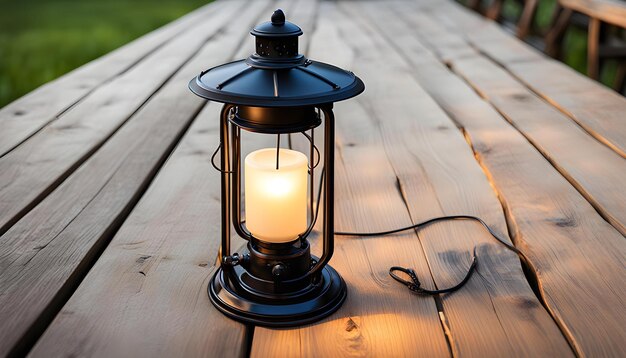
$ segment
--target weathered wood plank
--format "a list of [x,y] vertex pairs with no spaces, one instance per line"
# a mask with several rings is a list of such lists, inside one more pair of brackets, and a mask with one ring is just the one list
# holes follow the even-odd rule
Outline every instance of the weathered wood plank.
[[206,291],[208,282],[214,271],[213,264],[219,245],[220,219],[219,176],[206,159],[211,154],[207,144],[219,141],[218,120],[220,105],[213,102],[201,113],[135,209],[72,297],[67,303],[31,352],[32,357],[67,356],[111,357],[118,356],[146,357],[151,356],[221,356],[228,357],[243,356],[245,352],[245,326],[228,319],[211,306]]
[[556,109],[536,96],[497,65],[482,56],[451,61],[452,70],[467,80],[470,85],[484,97],[536,147],[553,165],[594,207],[608,221],[626,237],[626,161],[619,155],[590,136],[575,123]]
[[[296,329],[276,330],[256,327],[251,354],[256,357],[277,357],[300,356],[310,357],[363,356],[410,356],[419,351],[426,356],[448,356],[449,352],[439,318],[435,302],[431,297],[417,298],[397,285],[386,273],[389,267],[400,262],[415,268],[427,287],[433,287],[426,262],[414,231],[393,237],[393,245],[389,245],[390,238],[335,238],[335,254],[330,263],[342,274],[348,285],[348,298],[338,312],[319,323]],[[395,188],[396,178],[384,152],[380,150],[381,139],[373,119],[362,105],[353,100],[336,105],[337,133],[335,221],[338,230],[371,231],[404,225],[411,220],[401,197]],[[345,68],[354,67],[355,51],[340,38],[335,23],[336,5],[324,1],[311,44],[311,58],[330,61]],[[320,243],[314,240],[314,249],[320,250]],[[395,214],[376,216],[381,212]]]
[[624,123],[626,108],[626,99],[617,93],[597,82],[590,79],[555,61],[547,59],[539,62],[512,64],[506,68],[519,80],[525,84],[536,93],[575,121],[591,135],[604,144],[622,156],[626,158],[626,129]]
[[64,112],[87,96],[99,86],[126,71],[167,42],[218,12],[223,2],[212,3],[109,53],[63,76],[44,85],[15,101],[0,109],[0,157],[4,155],[46,125],[61,116]]
[[[552,314],[578,354],[590,356],[623,356],[623,343],[626,339],[622,323],[626,321],[624,300],[626,281],[623,264],[626,258],[626,246],[621,234],[599,216],[591,205],[562,177],[528,141],[483,100],[462,80],[450,72],[424,45],[426,37],[403,37],[403,43],[413,43],[402,48],[415,66],[412,73],[461,128],[504,206],[510,231],[516,244],[530,259],[537,282],[537,288],[547,308]],[[420,11],[403,8],[396,12],[402,21],[407,21],[409,27],[420,20]]]
[[[9,353],[24,353],[49,323],[87,272],[92,264],[139,198],[157,171],[203,104],[202,100],[190,94],[187,89],[188,80],[210,64],[216,65],[229,59],[247,34],[240,26],[231,23],[216,40],[209,43],[158,92],[154,96],[154,100],[148,103],[105,144],[59,187],[0,238],[0,286],[3,290],[0,300],[0,356]],[[233,1],[223,8],[218,26],[225,24],[235,16],[242,21],[256,16],[265,1],[250,6],[244,1]],[[204,158],[210,156],[209,151],[198,151],[196,155]],[[245,12],[238,11],[244,6],[248,6]]]
[[445,6],[429,7],[426,12],[444,24],[447,30],[453,32],[462,37],[481,52],[504,67],[518,79],[535,92],[571,118],[595,138],[626,158],[626,128],[623,124],[623,114],[626,110],[626,99],[600,83],[592,80],[557,62],[540,55],[534,50],[503,30],[499,25],[481,18],[452,2],[444,2]]
[[[527,88],[506,71],[477,52],[460,57],[446,55],[448,46],[439,42],[432,38],[432,32],[447,32],[441,25],[430,22],[428,29],[417,27],[421,37],[445,64],[467,79],[476,91],[485,97],[539,149],[551,162],[594,206],[602,215],[624,235],[626,235],[626,194],[622,188],[626,188],[626,163],[615,152],[593,139],[575,123],[548,104],[538,98]],[[538,82],[548,81],[564,89],[573,87],[570,79],[578,80],[579,74],[571,78],[563,70],[566,66],[553,63],[551,74],[544,72],[542,78],[534,78]],[[523,66],[528,69],[547,61],[514,63],[512,67]],[[622,116],[622,111],[611,105],[605,112],[616,118]],[[412,22],[418,24],[430,21],[430,16],[417,14],[419,18]],[[626,101],[622,98],[617,101],[612,98],[613,103],[622,104],[626,111]],[[456,37],[455,42],[463,41],[461,36],[448,33],[449,37]],[[596,103],[587,102],[587,108],[596,108]]]
[[206,40],[214,36],[224,24],[222,13],[212,14],[195,29],[171,41],[153,53],[138,65],[94,91],[90,96],[14,150],[0,159],[0,235],[14,223],[47,195],[127,121],[176,71],[198,51]]
[[[421,37],[446,65],[454,67],[455,71],[470,79],[475,90],[488,99],[513,123],[594,206],[597,210],[623,234],[626,234],[626,197],[623,189],[626,185],[626,163],[614,152],[592,138],[576,124],[553,107],[538,98],[527,88],[502,68],[482,56],[476,51],[472,54],[469,49],[461,56],[450,54],[447,43],[441,43],[432,33],[447,33],[448,42],[458,44],[462,48],[470,45],[460,43],[465,41],[461,35],[451,33],[442,25],[432,21],[432,17],[427,14],[423,14],[414,22]],[[541,84],[545,81],[558,85],[561,89],[577,87],[571,83],[566,66],[554,63],[552,74],[543,71],[543,77],[534,79]],[[507,66],[514,68],[521,65],[528,69],[550,61],[542,59],[538,61],[513,63]],[[613,106],[605,112],[615,117],[621,116],[621,112]],[[626,110],[626,100],[614,101],[613,92],[610,102],[622,103]],[[596,108],[596,104],[587,101],[587,108]],[[572,79],[577,80],[580,75],[573,75]]]
[[481,16],[466,9],[453,1],[441,1],[436,4],[420,9],[426,14],[430,15],[436,24],[444,25],[449,32],[455,33],[463,36],[473,46],[493,58],[505,66],[512,63],[535,61],[543,59],[544,55],[535,49],[527,45],[513,35],[507,32],[497,23]]
[[[337,54],[346,53],[349,60],[339,64],[355,70],[368,84],[367,92],[355,100],[338,104],[338,175],[345,183],[337,182],[338,205],[347,205],[346,216],[340,216],[341,228],[350,231],[370,231],[406,225],[412,218],[417,221],[440,214],[444,210],[462,210],[467,203],[455,203],[452,194],[458,190],[458,184],[449,192],[443,184],[450,184],[450,169],[439,171],[443,180],[437,190],[430,187],[436,181],[424,176],[423,172],[441,168],[441,162],[417,159],[415,153],[431,153],[437,142],[444,144],[451,142],[437,127],[451,122],[406,74],[403,64],[381,40],[372,42],[377,36],[351,22],[347,14],[356,19],[362,16],[354,6],[345,5],[342,14],[331,18],[329,24],[321,20],[318,29],[330,34],[319,39],[324,47],[337,40],[337,46],[328,48],[327,59],[337,61]],[[468,263],[473,242],[480,242],[485,255],[497,255],[501,261],[497,265],[492,262],[481,264],[490,283],[504,278],[522,284],[521,289],[513,285],[487,290],[479,280],[474,281],[463,291],[443,299],[443,311],[450,327],[453,352],[481,354],[486,352],[511,353],[516,340],[507,338],[503,332],[516,336],[514,328],[499,329],[498,312],[508,318],[517,313],[532,316],[524,327],[526,339],[533,338],[534,346],[520,348],[538,352],[571,352],[558,329],[533,295],[525,280],[515,256],[501,250],[488,235],[473,224],[454,224],[454,228],[431,228],[419,233],[421,240],[408,250],[397,237],[359,239],[339,238],[341,247],[349,247],[351,265],[340,269],[351,289],[347,304],[351,312],[362,311],[378,304],[372,295],[361,297],[368,283],[354,273],[355,261],[360,261],[361,251],[365,251],[370,264],[362,270],[385,273],[389,266],[399,264],[414,265],[417,259],[422,264],[429,263],[439,287],[449,286],[463,275]],[[283,355],[326,356],[345,354],[401,356],[415,354],[413,342],[406,342],[407,336],[403,333],[377,331],[367,326],[377,314],[359,312],[359,322],[346,324],[345,330],[359,329],[358,334],[361,351],[323,347],[320,351],[319,342],[332,339],[327,323],[295,331],[276,331],[256,329],[252,353],[261,356]],[[482,193],[487,192],[487,207],[490,195],[496,210],[489,215],[503,229],[502,211],[478,165],[473,160],[470,149],[457,133],[457,144],[454,148],[468,153],[464,163],[472,165]],[[425,207],[420,211],[411,205],[410,217],[396,218],[385,226],[379,220],[393,220],[388,216],[398,216],[402,208],[387,207],[386,199],[401,194],[391,188],[395,179],[399,181],[407,198],[415,202],[415,193],[426,199],[418,201]],[[412,115],[417,107],[429,109],[420,111],[428,120],[432,132],[418,125]],[[268,342],[294,342],[288,351],[270,347]],[[536,304],[531,309],[514,306],[512,297]],[[461,305],[473,308],[471,315],[457,317]],[[375,8],[376,17],[390,27],[380,8]],[[399,318],[388,317],[375,323],[389,327],[389,321]],[[447,207],[437,208],[437,199],[449,200]],[[497,327],[477,333],[475,325]],[[455,244],[442,239],[448,235],[459,238]],[[394,296],[392,280],[384,295]],[[455,164],[455,159],[447,158],[444,167],[449,168]],[[357,286],[359,298],[352,298],[352,285]],[[521,324],[517,317],[504,324]],[[343,267],[343,260],[335,258],[336,266]],[[416,136],[427,145],[414,144]],[[359,299],[359,308],[350,304],[354,299]],[[332,15],[337,11],[330,8],[323,13]],[[362,248],[350,241],[364,241]],[[468,165],[459,165],[459,171],[466,171]],[[464,325],[464,335],[457,335],[462,329],[454,329]],[[412,334],[417,340],[421,333],[413,330]],[[403,308],[411,302],[402,302],[397,309]],[[353,54],[358,54],[358,61],[352,62]],[[369,221],[362,223],[360,217],[369,217]],[[512,262],[517,271],[506,266]],[[387,277],[375,277],[385,283]],[[490,295],[494,298],[495,309],[490,300]],[[347,334],[342,332],[334,334],[341,337]],[[341,108],[350,108],[350,112],[343,112]],[[424,138],[434,136],[432,141]],[[434,205],[426,204],[430,199]],[[386,175],[389,179],[380,181]]]
[[[351,43],[366,53],[373,53],[389,66],[395,68],[395,73],[384,73],[377,79],[369,76],[370,92],[380,88],[379,93],[372,93],[371,110],[379,120],[386,151],[397,175],[412,219],[416,222],[443,215],[467,214],[481,217],[506,238],[506,224],[501,206],[461,133],[454,130],[454,124],[411,76],[405,76],[414,68],[400,56],[390,44],[395,41],[396,47],[405,44],[400,33],[409,34],[407,25],[397,21],[397,16],[387,8],[380,8],[371,3],[360,3],[360,6],[345,6],[361,26],[344,33],[348,34],[359,33],[371,43],[351,35]],[[517,354],[532,356],[551,355],[568,355],[572,353],[559,329],[534,295],[523,273],[517,256],[508,251],[476,223],[457,223],[433,225],[423,229],[419,234],[432,272],[438,287],[450,287],[464,276],[470,252],[474,245],[478,246],[479,268],[480,275],[461,291],[443,297],[442,305],[450,328],[455,353],[459,355],[490,355],[503,356]],[[476,326],[488,328],[477,331]],[[395,36],[384,36],[391,33]]]

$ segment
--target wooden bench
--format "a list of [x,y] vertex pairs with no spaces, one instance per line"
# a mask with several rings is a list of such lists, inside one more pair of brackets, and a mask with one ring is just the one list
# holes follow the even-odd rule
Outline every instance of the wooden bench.
[[588,37],[587,74],[594,79],[599,79],[602,59],[613,58],[621,59],[622,63],[620,64],[614,87],[617,91],[622,91],[624,86],[624,77],[626,73],[626,65],[623,61],[626,57],[626,44],[622,43],[617,46],[608,43],[602,31],[602,24],[607,24],[626,29],[626,3],[620,0],[559,0],[555,17],[552,28],[546,37],[546,52],[552,55],[556,55],[565,31],[575,13],[582,14],[588,16]]
[[[531,32],[534,18],[537,10],[538,0],[519,0],[515,1],[522,7],[521,15],[517,21],[515,31],[517,36],[522,39],[527,37]],[[493,0],[485,12],[485,15],[490,19],[495,20],[499,20],[502,15],[502,12],[504,4],[504,0]]]
[[[623,356],[626,282],[626,197],[626,126],[622,125],[626,99],[537,52],[491,22],[450,1],[432,0],[353,1],[269,0],[218,0],[0,109],[0,329],[0,356],[249,356],[262,357],[300,356],[331,357],[357,355],[386,356]],[[337,104],[336,181],[336,229],[342,231],[376,231],[403,226],[441,215],[476,214],[528,256],[528,265],[498,243],[476,222],[449,222],[385,237],[337,237],[332,263],[346,280],[350,296],[338,312],[318,323],[292,329],[273,329],[242,325],[223,316],[210,303],[205,290],[217,263],[220,230],[219,175],[209,162],[218,141],[219,103],[205,103],[186,89],[189,79],[208,67],[249,55],[253,47],[249,29],[267,18],[277,6],[305,31],[299,47],[308,57],[354,70],[366,83],[367,91],[356,99]],[[415,295],[388,276],[391,265],[413,266],[426,288],[447,287],[462,279],[476,245],[479,271],[460,292],[432,297]],[[244,143],[243,153],[273,144],[273,140],[259,135]],[[322,245],[313,235],[312,248],[317,253]]]

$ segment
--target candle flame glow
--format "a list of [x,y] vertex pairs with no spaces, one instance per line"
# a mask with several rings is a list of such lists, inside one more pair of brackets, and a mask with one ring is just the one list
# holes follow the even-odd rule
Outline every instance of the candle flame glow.
[[296,239],[307,227],[307,201],[308,159],[304,154],[297,151],[281,148],[279,152],[279,168],[276,170],[276,157],[277,153],[275,148],[259,149],[249,154],[245,160],[245,190],[246,226],[255,238],[267,242],[288,242]]

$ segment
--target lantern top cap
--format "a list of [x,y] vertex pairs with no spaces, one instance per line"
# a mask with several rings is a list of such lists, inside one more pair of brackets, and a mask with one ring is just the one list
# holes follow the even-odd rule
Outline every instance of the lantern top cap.
[[274,11],[271,17],[271,21],[262,23],[256,26],[250,33],[255,36],[260,37],[296,37],[302,35],[303,33],[300,27],[286,20],[285,14],[280,8]]

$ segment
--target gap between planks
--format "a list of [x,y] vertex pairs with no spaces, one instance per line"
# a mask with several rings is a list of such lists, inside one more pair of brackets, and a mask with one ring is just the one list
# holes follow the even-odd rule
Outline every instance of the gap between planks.
[[[89,274],[91,278],[87,278],[32,352],[34,356],[45,355],[53,351],[63,355],[79,352],[88,355],[126,355],[130,352],[143,356],[155,354],[178,354],[203,356],[210,354],[242,355],[247,335],[239,324],[228,319],[212,308],[206,294],[206,286],[214,270],[206,271],[206,252],[197,249],[210,243],[210,251],[216,251],[219,244],[219,220],[211,220],[219,217],[219,187],[214,184],[218,175],[208,163],[208,143],[216,141],[218,104],[205,108],[159,174],[154,183]],[[255,2],[237,15],[240,23],[231,27],[232,32],[207,48],[203,55],[208,55],[233,44],[231,37],[238,35],[248,38],[244,23],[256,23],[260,9],[267,10],[269,2]],[[137,319],[119,321],[113,317],[126,316],[124,307],[132,302],[136,308]],[[133,292],[132,287],[125,287],[124,281],[134,282],[138,276],[142,281],[139,292]],[[90,305],[91,290],[101,291],[97,295],[102,302],[96,307]],[[90,318],[79,325],[71,323],[79,317],[73,314],[79,311]],[[187,305],[190,298],[194,307],[187,307],[184,314],[167,308]],[[108,326],[125,332],[105,339]],[[190,99],[199,100],[187,91],[185,85],[177,89]],[[117,304],[104,308],[112,300],[122,300],[126,304]],[[180,325],[187,328],[187,332],[170,331]],[[228,58],[214,58],[211,64],[216,65]],[[85,331],[104,329],[103,335]],[[84,344],[76,342],[76,335],[82,335]],[[181,273],[177,280],[170,277],[176,273]],[[172,303],[172,292],[177,292],[176,298]],[[207,241],[207,236],[216,238],[211,242]],[[81,329],[76,334],[71,333],[73,329]],[[117,287],[117,290],[104,288],[109,286]],[[154,286],[161,295],[149,288]],[[140,267],[133,264],[136,257]],[[139,346],[136,340],[140,340],[145,343]],[[85,330],[86,326],[92,326],[92,330]],[[106,264],[113,259],[116,264]],[[81,350],[90,349],[94,349],[88,353]],[[58,344],[59,339],[67,344]],[[135,332],[142,332],[140,338]],[[188,240],[195,245],[187,245]],[[108,271],[118,269],[112,274]]]
[[[0,235],[4,234],[7,230],[47,196],[126,124],[131,117],[143,108],[157,91],[176,74],[180,67],[191,59],[199,50],[204,42],[219,34],[219,30],[214,21],[206,18],[194,31],[189,32],[160,48],[131,70],[102,86],[86,99],[10,153],[0,159]],[[151,76],[144,76],[147,71]],[[214,18],[219,14],[211,14]]]
[[[446,48],[430,38],[423,38],[424,42],[459,76],[498,111],[517,130],[585,197],[601,216],[617,229],[621,234],[626,236],[626,193],[622,188],[626,187],[626,163],[620,155],[592,137],[584,128],[543,99],[521,82],[505,67],[487,57],[481,57],[483,53],[472,44],[465,44],[463,39],[455,34],[450,34],[460,46],[468,49],[462,57],[446,53]],[[432,22],[430,31],[446,32],[443,27]],[[428,22],[429,18],[423,14],[419,19],[423,22]],[[566,83],[570,76],[566,76],[562,81]]]
[[209,4],[203,7],[143,36],[52,81],[47,83],[0,109],[0,159],[13,150],[86,98],[100,87],[126,72],[157,50],[201,21],[206,13],[218,11],[221,6]]
[[[618,93],[558,62],[545,56],[525,45],[522,41],[507,33],[495,22],[481,18],[452,2],[441,2],[446,11],[442,13],[441,8],[433,7],[428,8],[434,16],[444,24],[446,28],[464,38],[483,55],[504,68],[521,83],[538,96],[542,98],[580,127],[592,137],[626,159],[626,127],[622,125],[623,114],[626,109],[626,99]],[[567,82],[561,80],[568,77]]]
[[[384,126],[388,123],[392,123],[396,116],[400,114],[397,110],[389,114],[390,118],[378,119],[371,117],[377,115],[372,113],[380,111],[380,105],[374,110],[364,103],[372,102],[374,98],[379,101],[387,101],[395,96],[396,92],[392,94],[386,94],[378,93],[385,85],[377,87],[378,81],[372,86],[372,78],[365,78],[366,73],[362,73],[363,67],[356,66],[354,70],[363,77],[366,82],[370,84],[369,91],[373,91],[376,93],[370,97],[369,101],[365,98],[349,101],[343,104],[337,106],[338,119],[338,173],[337,177],[343,180],[350,180],[349,184],[341,183],[339,185],[338,195],[344,191],[350,192],[361,186],[364,186],[363,192],[351,192],[352,204],[347,212],[350,213],[342,215],[341,198],[337,198],[338,205],[339,221],[342,217],[349,222],[357,220],[359,216],[365,216],[370,218],[368,223],[361,222],[356,224],[359,230],[376,229],[370,227],[374,222],[372,215],[366,215],[369,213],[382,212],[388,213],[392,212],[398,215],[403,210],[407,210],[401,196],[397,196],[399,206],[393,210],[387,207],[382,207],[381,200],[376,201],[378,211],[372,208],[369,212],[360,206],[370,201],[360,202],[371,196],[378,195],[398,195],[397,190],[392,190],[396,183],[398,175],[393,173],[399,169],[402,173],[403,166],[400,158],[407,158],[396,151],[391,143],[396,143],[401,146],[402,140],[393,140],[393,133],[402,132],[407,131],[396,128],[390,131],[383,131],[384,137],[383,141],[386,153],[377,153],[381,150],[374,151],[375,148],[369,148],[361,142],[367,138],[379,136],[378,131],[365,123],[369,120]],[[298,351],[297,346],[293,348],[294,342],[300,341],[299,348],[301,355],[308,356],[313,354],[322,355],[345,354],[351,353],[360,354],[383,354],[379,349],[383,349],[385,353],[391,355],[403,352],[411,351],[414,353],[420,351],[425,354],[435,354],[433,350],[427,353],[422,350],[427,349],[434,349],[433,345],[434,341],[415,345],[417,338],[423,339],[421,327],[427,322],[422,319],[419,325],[415,324],[409,337],[401,333],[396,330],[394,319],[398,321],[411,319],[411,316],[415,314],[415,309],[404,317],[399,318],[395,316],[384,319],[376,319],[377,315],[371,314],[367,314],[373,308],[367,306],[375,306],[374,299],[368,296],[367,301],[363,298],[361,293],[357,291],[356,298],[352,292],[345,305],[335,315],[334,321],[329,319],[311,327],[304,327],[298,330],[284,331],[262,330],[257,328],[257,334],[265,334],[265,341],[284,342],[293,342],[288,345],[292,351]],[[350,266],[356,266],[356,260],[360,261],[361,252],[365,253],[367,259],[372,262],[376,262],[376,267],[370,267],[369,271],[376,275],[375,280],[382,283],[388,280],[386,272],[387,267],[382,269],[389,261],[389,265],[397,264],[397,262],[392,262],[398,253],[393,251],[402,251],[410,252],[415,255],[413,264],[420,268],[420,274],[422,278],[430,276],[428,265],[424,266],[428,259],[422,256],[424,251],[414,251],[424,249],[406,248],[398,236],[393,238],[395,245],[389,245],[391,238],[382,238],[362,240],[352,239],[339,239],[337,243],[339,247],[337,251],[337,255],[333,260],[332,264],[339,268],[342,273],[349,283],[351,290],[356,289],[361,291],[368,286],[352,276],[360,274],[350,267],[346,267],[341,255],[343,246],[352,245],[356,245],[350,252]],[[370,45],[364,41],[365,34],[351,25],[348,30],[343,29],[341,36],[331,33],[326,36],[330,36],[323,41],[325,47],[331,45],[327,52],[333,56],[338,56],[337,52],[346,51],[340,47],[348,47],[353,56],[359,56],[358,64],[364,64],[371,62],[372,58],[377,52],[371,50]],[[537,336],[537,341],[535,341],[535,346],[529,345],[529,347],[520,347],[520,350],[527,349],[535,349],[548,351],[552,349],[559,352],[571,352],[566,342],[553,322],[547,313],[541,308],[540,304],[535,303],[537,306],[532,311],[537,313],[536,319],[540,326],[543,325],[544,329],[542,334]],[[469,317],[446,314],[449,322],[453,317],[456,324],[458,337],[450,341],[462,352],[480,351],[483,349],[493,348],[492,352],[499,349],[505,351],[509,349],[507,344],[511,344],[511,340],[506,339],[496,342],[488,338],[484,341],[476,341],[471,344],[467,344],[467,337],[472,336],[472,332],[468,330],[464,331],[465,336],[459,333],[459,325],[463,325],[462,321],[467,321]],[[438,267],[436,271],[440,277],[442,285],[446,285],[464,274],[462,265],[457,261],[449,266],[442,265],[438,266],[435,265],[438,261],[436,257],[427,261],[433,266]],[[420,238],[423,234],[424,238],[452,236],[464,237],[463,232],[467,230],[471,231],[476,230],[476,233],[480,232],[480,236],[489,244],[480,244],[483,249],[489,246],[498,248],[497,244],[486,240],[493,240],[482,232],[478,231],[476,227],[469,226],[462,226],[465,230],[455,231],[450,235],[441,234],[442,227],[432,228],[420,232]],[[263,356],[272,355],[288,355],[289,350],[285,347],[282,351],[277,347],[272,350],[267,344],[260,340],[253,348],[253,355]],[[455,307],[459,308],[455,301],[460,303],[464,299],[472,298],[467,295],[467,291],[460,291],[452,295],[446,296],[444,304],[448,306],[448,312],[455,312]],[[467,146],[461,136],[455,142],[470,155],[468,163],[473,163],[473,170],[483,182],[483,186],[487,183],[480,169],[475,163]],[[402,67],[397,62],[393,55],[389,51],[385,50],[383,45],[377,41],[376,48],[381,52],[389,55],[387,59],[389,67],[394,68]],[[395,221],[397,222],[387,222],[387,225],[383,225],[385,228],[401,226],[402,224],[395,218],[388,217],[394,215],[374,215],[377,221]],[[342,13],[341,21],[337,20],[318,26],[328,31],[338,24],[345,25],[346,22],[350,22],[345,15],[345,13]],[[505,252],[498,252],[497,256],[495,252],[490,252],[489,255],[485,255],[486,258],[493,256],[507,257],[512,260],[512,267],[519,266],[519,262],[515,255],[510,255]],[[391,346],[380,341],[383,337],[376,337],[382,335],[374,326],[386,327],[386,332],[389,336],[388,339],[393,341],[395,345]],[[398,310],[403,306],[413,304],[417,301],[425,302],[432,298],[419,298],[409,295],[406,302],[398,302]],[[336,318],[346,315],[346,313],[350,315],[346,319],[345,329],[351,332],[355,332],[359,341],[350,341],[351,335],[342,331],[343,328],[341,324],[344,320]],[[414,101],[418,101],[427,108],[433,109],[433,102],[428,100],[428,96],[415,96]],[[507,304],[501,300],[497,300],[493,309],[497,312],[507,311]],[[532,301],[534,296],[529,288],[526,288],[515,294],[518,298],[525,295]],[[314,342],[331,341],[336,342],[331,346],[326,345],[318,351],[310,347],[315,347]],[[437,328],[432,327],[431,329],[438,329],[440,334],[444,333],[441,324],[446,322],[440,320],[438,312],[433,312],[435,316]],[[545,338],[538,338],[546,332],[551,332],[548,336],[554,341],[545,345],[536,343]],[[392,82],[399,81],[405,83],[396,74],[390,73],[385,73],[385,79]],[[476,300],[474,308],[486,307],[483,302],[490,302],[489,297],[485,293],[485,300]],[[395,300],[395,290],[386,289],[384,294],[389,301]],[[331,44],[335,38],[343,38],[344,44],[335,48]],[[471,248],[464,247],[458,249],[460,257],[471,252]],[[388,178],[386,182],[378,182],[378,175],[382,175],[389,170],[391,172],[386,174]],[[485,274],[489,273],[491,275],[498,274],[495,272],[488,272],[491,265],[484,263]],[[330,8],[326,5],[326,13],[331,14],[336,14],[335,8]],[[447,355],[451,353],[447,349],[435,352],[441,355]],[[349,67],[354,64],[348,58],[342,67]],[[349,166],[349,171],[354,173],[349,176],[344,171],[343,165]],[[414,173],[412,172],[407,175],[402,175],[403,181],[407,181]],[[352,18],[357,18],[359,14],[354,11],[348,11]],[[350,46],[346,46],[346,33],[350,34]],[[524,285],[526,281],[520,273],[518,282]],[[359,180],[361,178],[370,182],[371,188],[366,185]],[[356,197],[364,197],[359,201],[359,205],[354,205],[354,201]],[[406,101],[405,96],[399,95],[397,101]],[[355,165],[361,158],[360,162],[366,162],[368,165]],[[487,317],[493,318],[496,321],[494,326],[498,326],[497,318],[492,315]],[[410,188],[419,184],[419,179],[416,184],[412,183],[406,187]],[[354,300],[359,301],[360,305],[356,305],[350,302]],[[383,68],[386,66],[376,62],[379,66],[376,68]],[[394,161],[393,166],[388,162],[391,157]],[[494,197],[495,207],[500,207]],[[475,288],[471,283],[466,289]],[[398,106],[403,108],[403,104],[394,102]],[[419,208],[414,207],[412,209],[419,213]],[[508,330],[511,335],[515,335],[514,331]],[[411,200],[411,204],[415,205],[416,200]],[[437,169],[436,165],[428,168],[432,169]],[[346,108],[351,108],[351,111],[345,112]],[[433,120],[438,117],[436,115],[431,118],[429,119]],[[367,243],[368,250],[364,245],[363,241]],[[370,256],[375,257],[377,260],[371,260]],[[420,216],[430,214],[422,212]],[[489,194],[493,195],[489,189],[487,189]],[[313,51],[316,56],[321,55]],[[500,212],[500,217],[502,221],[503,217]],[[461,301],[456,300],[461,296]],[[372,169],[366,171],[366,167]],[[431,240],[425,240],[427,244]],[[530,307],[526,307],[528,313]],[[453,331],[455,323],[452,323]],[[346,339],[347,343],[341,343]],[[504,324],[512,323],[505,321]],[[462,343],[465,338],[466,344]],[[370,38],[375,37],[369,34]],[[443,115],[437,118],[444,118]],[[361,106],[359,110],[357,104]],[[477,291],[472,290],[472,292],[477,293]],[[353,145],[357,148],[352,149]],[[408,167],[416,166],[413,164]],[[530,332],[534,331],[531,327]],[[379,97],[375,96],[377,92]],[[426,141],[430,143],[435,143],[430,141]],[[356,322],[351,325],[350,322]],[[501,334],[496,330],[497,334]],[[445,345],[445,337],[443,341]],[[489,345],[491,343],[497,344]]]
[[[524,173],[547,166],[541,154],[537,156],[520,133],[502,124],[500,115],[478,97],[472,89],[446,69],[446,53],[438,50],[439,60],[434,60],[425,47],[410,37],[421,32],[431,38],[431,34],[423,33],[419,23],[411,23],[416,30],[416,34],[396,39],[405,45],[400,51],[407,53],[405,57],[414,62],[416,70],[413,74],[425,84],[427,89],[463,130],[477,157],[503,204],[509,225],[518,245],[524,250],[530,250],[539,278],[539,290],[546,301],[547,306],[579,355],[586,354],[616,354],[619,350],[619,344],[624,338],[619,322],[624,320],[620,290],[625,285],[622,273],[624,256],[623,237],[599,217],[581,195],[563,179],[555,169],[542,170],[544,178],[540,182]],[[529,211],[513,189],[517,187],[521,190],[531,184],[537,193],[529,192],[523,197],[536,203],[536,213]],[[560,243],[562,260],[552,263],[550,242],[536,237],[543,232],[555,244]],[[496,133],[511,142],[506,149],[498,143],[489,143],[488,133]],[[523,165],[517,178],[507,177],[505,166]],[[494,152],[498,147],[500,151],[509,151],[514,161],[506,165],[503,156]],[[556,266],[561,273],[579,272],[577,276],[560,277],[561,282],[555,279],[559,274],[549,267]],[[398,14],[401,19],[408,17],[403,15],[417,16],[415,10],[411,12],[403,8]],[[569,216],[575,218],[561,220],[559,216]],[[591,262],[579,259],[589,255]],[[577,259],[575,266],[565,263]],[[578,291],[582,287],[592,295]],[[597,313],[590,315],[580,313],[590,311]],[[571,240],[575,240],[580,243],[572,246]],[[552,188],[543,194],[546,186]],[[583,250],[581,244],[588,248]]]
[[[154,97],[160,101],[153,101],[145,106],[125,125],[104,146],[39,206],[31,213],[38,212],[38,216],[32,216],[22,227],[20,232],[9,231],[2,238],[0,244],[3,249],[1,265],[13,265],[9,260],[21,260],[20,251],[34,250],[30,258],[25,258],[24,265],[33,266],[19,268],[19,272],[3,269],[0,278],[4,286],[11,288],[2,299],[9,299],[16,295],[15,290],[23,290],[22,300],[14,301],[10,307],[5,301],[2,310],[4,326],[0,331],[4,337],[0,346],[0,351],[24,352],[45,327],[72,292],[72,285],[78,284],[102,249],[130,211],[200,109],[203,102],[189,93],[186,84],[206,63],[205,55],[214,49],[208,46],[171,79]],[[22,244],[32,245],[24,239],[49,236],[51,218],[61,219],[75,210],[45,210],[56,206],[54,199],[60,199],[58,203],[71,201],[76,196],[90,195],[79,187],[89,180],[89,175],[105,179],[101,187],[89,198],[82,198],[76,203],[84,205],[65,223],[58,223],[58,233],[47,243],[30,249],[17,247]],[[161,125],[152,126],[158,133],[143,132],[155,138],[154,145],[161,146],[165,143],[171,143],[160,153],[149,148],[151,142],[142,141],[141,133],[137,132],[139,124],[164,114],[160,106],[168,106],[169,110],[177,112],[162,118]],[[45,274],[36,275],[27,280],[18,278],[37,270],[36,262],[47,267],[46,272],[54,275],[54,267],[60,264],[63,269],[60,277],[50,277]],[[231,15],[236,16],[237,6],[244,6],[245,2],[233,2],[229,11],[221,20],[225,25]],[[131,151],[127,158],[113,158],[108,154],[115,154],[116,147]],[[37,280],[45,280],[46,292],[32,292],[44,287],[36,284]],[[73,245],[84,246],[68,251],[58,246]],[[50,255],[66,256],[61,264],[60,257],[45,257],[44,250]],[[112,171],[98,174],[99,169],[106,170],[112,164]],[[20,321],[6,315],[20,314]],[[140,158],[147,150],[149,158]],[[43,230],[36,236],[32,230]],[[130,135],[132,144],[125,143]],[[231,46],[241,46],[240,40]],[[99,211],[104,217],[93,215]],[[79,240],[87,240],[82,244],[74,241]],[[147,171],[133,173],[134,169]],[[31,288],[26,287],[33,281],[35,282]],[[179,96],[184,96],[180,101],[176,101]],[[6,325],[13,325],[9,331]],[[178,117],[180,124],[175,124]]]

